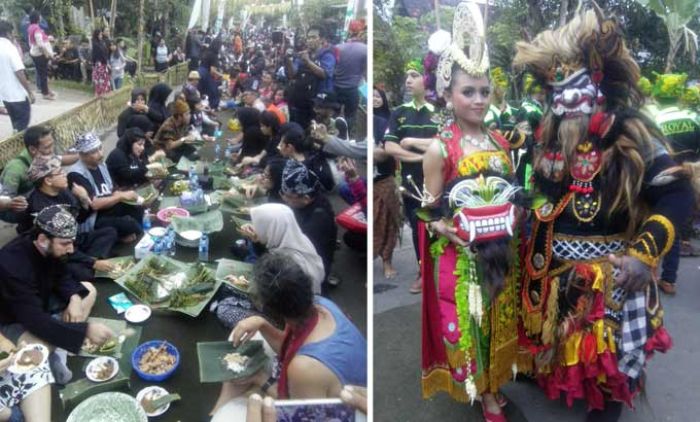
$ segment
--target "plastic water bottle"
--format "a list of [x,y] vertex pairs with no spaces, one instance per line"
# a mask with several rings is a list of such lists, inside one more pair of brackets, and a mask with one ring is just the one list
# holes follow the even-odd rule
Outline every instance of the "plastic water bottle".
[[199,257],[198,257],[200,262],[205,262],[209,261],[209,240],[207,234],[203,233],[200,239],[199,246]]
[[233,151],[233,149],[231,145],[227,145],[226,149],[225,150],[225,157],[227,160],[231,158]]
[[204,193],[203,191],[199,186],[195,192],[195,201],[197,205],[202,205],[200,204],[204,203]]
[[162,239],[158,239],[155,244],[154,247],[153,251],[155,255],[161,255],[163,251],[163,243]]
[[166,243],[167,249],[167,254],[172,257],[174,257],[176,253],[175,233],[173,228],[170,226],[166,237],[167,241]]
[[[215,146],[215,160],[218,161],[221,159],[221,147],[218,142],[217,142]],[[218,131],[217,132],[218,134]]]
[[148,231],[151,227],[151,218],[149,210],[147,208],[144,213],[142,224],[142,229],[143,227],[144,232],[148,232]]

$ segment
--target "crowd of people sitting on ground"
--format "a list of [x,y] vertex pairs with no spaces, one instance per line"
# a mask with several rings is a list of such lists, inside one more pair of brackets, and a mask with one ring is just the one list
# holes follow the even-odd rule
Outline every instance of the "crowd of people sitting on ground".
[[[367,386],[366,341],[358,329],[327,295],[341,281],[334,269],[339,224],[330,195],[336,193],[348,203],[366,211],[366,183],[353,160],[366,160],[366,141],[351,141],[352,121],[367,60],[350,47],[330,45],[326,29],[314,25],[305,35],[305,42],[284,38],[279,45],[270,42],[273,33],[262,31],[249,38],[235,31],[229,46],[224,46],[220,36],[200,44],[196,30],[189,34],[187,52],[192,68],[183,86],[172,87],[160,82],[149,89],[132,88],[130,100],[115,122],[118,140],[114,149],[106,150],[99,136],[91,132],[78,136],[69,153],[58,154],[51,129],[40,125],[29,127],[23,135],[25,149],[6,165],[1,175],[0,219],[15,224],[19,236],[0,249],[0,335],[0,344],[41,343],[50,349],[50,357],[41,377],[29,389],[24,379],[0,376],[0,383],[17,393],[0,396],[0,416],[21,412],[28,421],[50,420],[50,383],[67,384],[73,376],[66,364],[67,354],[77,352],[86,338],[99,345],[116,335],[108,326],[86,321],[96,300],[95,273],[112,269],[110,259],[121,244],[133,245],[143,235],[144,205],[138,205],[136,189],[148,182],[149,166],[166,158],[175,162],[201,159],[196,141],[217,143],[217,159],[256,181],[244,196],[267,202],[250,208],[251,223],[240,227],[240,234],[252,246],[254,266],[249,297],[237,297],[234,291],[217,297],[211,308],[223,325],[231,330],[231,341],[237,345],[259,334],[277,363],[251,377],[243,386],[224,383],[219,398],[211,410],[216,420],[237,420],[234,415],[246,408],[245,389],[280,398],[315,398],[338,397],[347,385]],[[122,85],[127,57],[106,29],[96,29],[92,37],[89,70],[98,96]],[[69,39],[48,62],[49,71],[77,78],[83,69],[80,49]],[[347,244],[361,254],[365,253],[366,223],[352,234],[364,240],[343,236]],[[174,58],[160,39],[152,57],[157,69]],[[355,22],[348,43],[358,43],[365,26]],[[232,137],[221,137],[225,127],[232,132]],[[224,58],[232,50],[235,61]],[[344,86],[353,86],[352,92],[343,92]],[[201,55],[192,55],[196,44]],[[229,253],[237,257],[234,244]],[[289,42],[289,52],[280,49]]]

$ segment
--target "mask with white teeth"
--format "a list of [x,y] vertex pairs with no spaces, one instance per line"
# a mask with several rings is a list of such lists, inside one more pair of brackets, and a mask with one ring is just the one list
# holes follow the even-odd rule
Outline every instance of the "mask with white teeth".
[[515,224],[515,207],[510,201],[513,196],[520,188],[499,177],[485,177],[481,176],[475,179],[467,179],[458,183],[450,190],[449,197],[450,208],[454,210],[453,221],[458,236],[469,243],[476,243],[504,238],[512,237]]
[[550,83],[553,93],[551,110],[554,114],[566,118],[592,114],[595,102],[602,95],[594,83],[586,69],[580,69],[565,80],[558,82]]

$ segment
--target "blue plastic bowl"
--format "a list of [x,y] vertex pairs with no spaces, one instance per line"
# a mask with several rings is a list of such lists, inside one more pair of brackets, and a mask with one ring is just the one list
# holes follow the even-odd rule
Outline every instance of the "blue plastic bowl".
[[146,381],[155,382],[161,382],[169,378],[175,371],[178,367],[180,362],[180,355],[178,349],[169,342],[165,341],[166,349],[170,354],[175,356],[175,363],[171,369],[161,374],[155,375],[142,372],[139,368],[139,362],[148,349],[152,347],[159,348],[164,341],[165,340],[152,340],[138,346],[132,353],[131,360],[132,367],[139,377]]

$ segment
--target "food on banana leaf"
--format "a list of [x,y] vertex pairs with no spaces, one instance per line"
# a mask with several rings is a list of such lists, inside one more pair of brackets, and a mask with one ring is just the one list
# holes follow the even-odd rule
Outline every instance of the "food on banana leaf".
[[237,373],[241,372],[245,369],[250,357],[236,352],[227,354],[222,358],[227,368],[232,371]]
[[173,182],[170,189],[172,194],[175,196],[179,196],[180,195],[185,191],[189,189],[189,182],[185,180],[179,180],[174,182]]
[[115,351],[118,344],[117,340],[113,338],[101,345],[93,343],[86,337],[82,347],[82,351],[92,354],[109,354]]
[[[207,293],[214,289],[216,281],[213,272],[200,263],[195,264],[188,272],[185,281],[180,283],[176,287],[172,285],[172,281],[180,270],[171,266],[168,262],[163,262],[153,256],[139,272],[125,281],[125,286],[142,301],[151,304],[161,304],[168,308],[187,308],[207,299]],[[167,294],[163,296],[157,294],[159,287],[166,290]]]
[[226,275],[226,280],[230,282],[235,286],[244,290],[248,290],[250,282],[247,280],[245,276],[241,276],[229,275],[227,277]]

